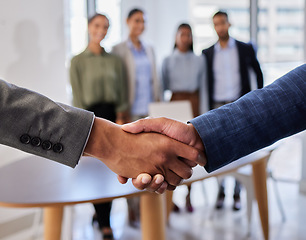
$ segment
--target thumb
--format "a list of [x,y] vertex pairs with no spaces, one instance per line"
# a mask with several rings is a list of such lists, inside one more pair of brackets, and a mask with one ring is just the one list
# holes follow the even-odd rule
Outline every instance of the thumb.
[[157,118],[144,118],[146,119],[141,119],[134,122],[122,125],[121,128],[125,131],[130,133],[134,133],[149,132],[153,132],[162,133],[163,131],[163,123]]

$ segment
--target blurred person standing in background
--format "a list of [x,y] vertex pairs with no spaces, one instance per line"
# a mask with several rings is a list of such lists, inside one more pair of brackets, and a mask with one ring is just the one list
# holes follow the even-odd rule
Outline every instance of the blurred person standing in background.
[[[131,120],[134,121],[148,116],[148,107],[151,102],[159,101],[160,95],[160,91],[156,68],[156,64],[154,51],[152,47],[144,43],[140,38],[145,29],[145,15],[143,10],[136,8],[130,11],[126,21],[129,31],[129,35],[127,40],[113,47],[112,52],[113,53],[122,59],[125,65],[127,75],[129,103],[131,108],[130,111]],[[139,196],[131,199],[127,199],[129,211],[129,221],[131,226],[137,227],[139,224]]]
[[[109,19],[104,15],[100,14],[96,14],[88,20],[89,43],[86,49],[78,55],[72,58],[70,70],[70,78],[73,95],[73,105],[77,107],[85,109],[94,112],[95,116],[103,118],[121,124],[126,122],[128,107],[127,90],[123,64],[120,58],[106,52],[100,44],[105,37],[109,27]],[[114,239],[110,225],[110,220],[111,202],[94,205],[96,212],[93,218],[93,223],[97,220],[103,236],[104,240]]]
[[[170,90],[172,93],[171,101],[188,100],[191,104],[194,118],[208,111],[208,103],[207,82],[206,59],[202,56],[196,56],[193,51],[193,39],[191,25],[184,23],[179,25],[177,30],[175,39],[174,50],[172,54],[164,59],[162,66],[162,78],[163,90]],[[190,196],[191,185],[188,185],[188,193],[186,197],[186,209],[188,212],[192,212],[193,208],[191,203]],[[178,211],[180,209],[174,204],[174,211]]]
[[129,36],[127,40],[113,47],[112,52],[120,57],[124,62],[126,68],[129,94],[129,102],[131,107],[130,111],[132,120],[136,120],[148,116],[148,107],[149,103],[160,100],[160,91],[156,68],[156,64],[154,51],[152,47],[144,43],[140,38],[145,29],[145,16],[143,11],[135,8],[130,11],[126,20],[129,31]]
[[[263,88],[263,75],[253,47],[251,44],[247,44],[236,40],[229,36],[229,29],[231,25],[226,12],[219,11],[213,15],[214,28],[218,36],[218,42],[212,46],[206,49],[202,52],[206,57],[207,62],[208,80],[209,106],[210,109],[218,108],[226,104],[234,101],[245,94],[251,91],[251,70],[255,73],[257,80],[257,88]],[[224,179],[221,179],[219,187],[219,191],[216,204],[216,209],[222,209],[223,207],[225,195],[225,184]],[[241,185],[236,179],[233,198],[234,198],[233,210],[240,210],[241,206],[240,197]]]

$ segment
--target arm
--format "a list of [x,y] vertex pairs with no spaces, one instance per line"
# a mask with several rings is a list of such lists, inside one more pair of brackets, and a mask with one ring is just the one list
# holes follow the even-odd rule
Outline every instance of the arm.
[[[200,152],[193,148],[170,138],[157,134],[140,134],[136,135],[124,132],[119,126],[101,118],[95,118],[93,123],[93,114],[84,110],[55,103],[49,99],[37,93],[12,85],[0,80],[0,143],[74,167],[76,166],[85,147],[84,154],[92,156],[97,158],[104,162],[111,170],[125,177],[134,178],[143,171],[152,175],[160,173],[164,176],[166,181],[173,185],[178,185],[182,178],[188,178],[192,175],[191,167],[196,166],[195,162],[198,161]],[[50,141],[51,149],[46,149],[45,141]],[[38,140],[42,140],[40,144]]]
[[0,143],[6,145],[65,164],[72,167],[76,166],[82,154],[88,138],[93,122],[94,117],[92,113],[79,109],[54,102],[46,97],[26,89],[17,87],[4,81],[0,80]]
[[208,87],[207,72],[206,57],[203,55],[199,58],[203,61],[199,61],[201,62],[200,65],[201,72],[199,78],[199,85],[200,103],[200,114],[202,114],[206,113],[209,109],[208,91]]
[[302,65],[274,82],[265,88],[253,91],[247,94],[233,103],[207,113],[191,121],[201,137],[205,147],[208,162],[205,168],[210,172],[219,168],[239,158],[269,145],[280,139],[294,134],[306,128],[306,65]]
[[[237,159],[269,145],[282,138],[289,136],[306,129],[306,66],[305,64],[290,72],[265,88],[254,91],[245,95],[235,102],[204,114],[190,121],[199,135],[204,146],[207,159],[206,170],[210,172],[219,168]],[[186,135],[187,128],[170,119],[164,119],[161,124],[161,119],[149,119],[123,126],[124,130],[135,133],[143,131],[151,131],[163,133],[188,144],[199,146],[199,142],[191,130]],[[151,185],[149,181],[145,184],[134,178],[134,185],[141,189]],[[160,185],[155,184],[151,190],[156,190]]]
[[167,64],[167,58],[165,58],[162,64],[161,76],[162,80],[162,87],[163,93],[165,90],[169,90],[169,78]]

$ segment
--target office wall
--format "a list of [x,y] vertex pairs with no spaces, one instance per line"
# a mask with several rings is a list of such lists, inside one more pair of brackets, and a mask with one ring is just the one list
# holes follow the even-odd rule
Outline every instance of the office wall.
[[[64,8],[63,0],[55,0],[51,1],[45,0],[12,0],[8,1],[0,1],[0,34],[1,38],[0,43],[0,78],[21,86],[40,92],[57,101],[67,102],[66,88],[67,76],[65,65],[65,55],[63,14]],[[0,154],[1,158],[0,165],[7,161],[25,156],[19,152],[0,145]]]

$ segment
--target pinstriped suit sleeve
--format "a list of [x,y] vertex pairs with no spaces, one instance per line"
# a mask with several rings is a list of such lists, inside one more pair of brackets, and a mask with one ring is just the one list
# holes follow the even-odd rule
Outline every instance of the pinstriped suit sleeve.
[[282,138],[295,134],[306,129],[306,66],[305,64],[288,73],[265,88],[253,91],[245,95],[233,103],[211,111],[190,121],[194,126],[198,132],[204,144],[208,162],[205,167],[208,172],[213,171],[239,158],[262,148],[268,146]]
[[[30,153],[47,158],[72,167],[76,166],[87,142],[93,122],[94,115],[87,111],[57,103],[56,103],[44,96],[26,89],[17,87],[0,79],[0,144],[7,145],[21,150]],[[30,139],[37,138],[34,142],[21,141],[22,135],[28,135]],[[37,139],[41,140],[40,144]]]

